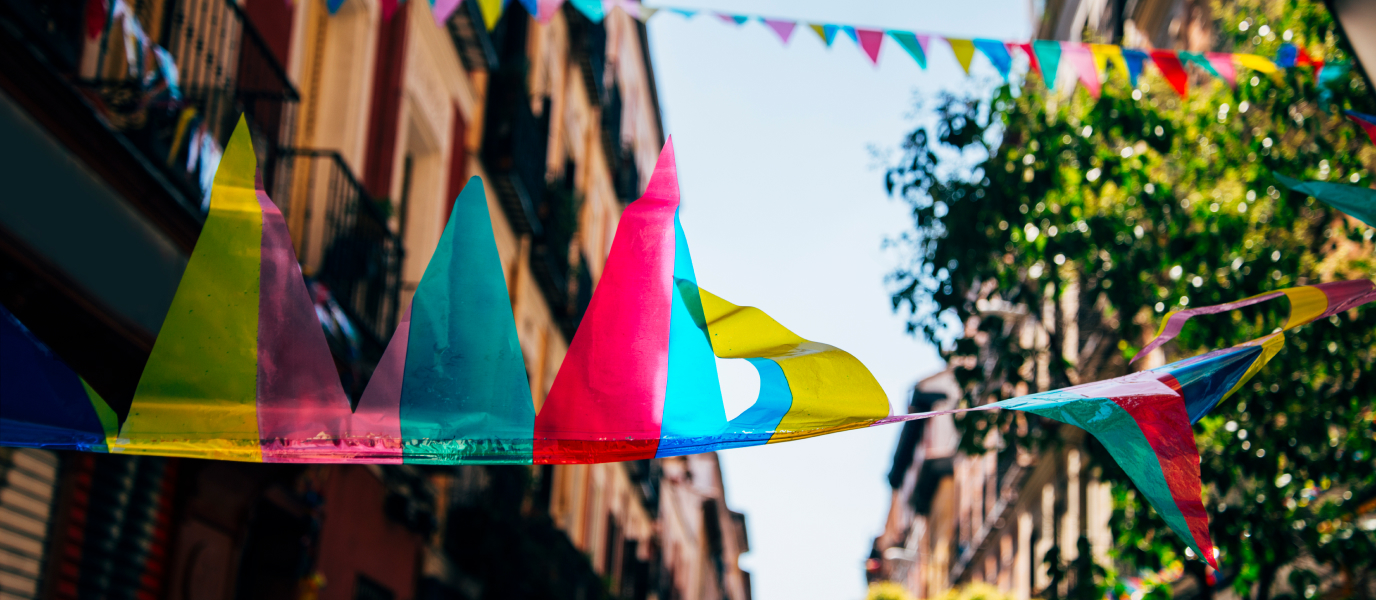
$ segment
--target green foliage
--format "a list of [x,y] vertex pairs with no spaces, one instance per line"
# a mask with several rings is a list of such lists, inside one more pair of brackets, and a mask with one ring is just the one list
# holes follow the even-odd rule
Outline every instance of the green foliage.
[[[1273,76],[1242,70],[1237,89],[1197,78],[1184,101],[1158,76],[1146,75],[1136,92],[1114,71],[1097,102],[1080,90],[1068,101],[1035,84],[999,88],[990,99],[941,97],[937,126],[916,130],[905,140],[903,160],[885,174],[890,193],[911,205],[914,229],[893,243],[907,254],[892,276],[894,308],[909,315],[908,330],[943,346],[970,405],[1120,375],[1168,310],[1221,303],[1284,287],[1374,275],[1372,230],[1311,199],[1284,191],[1270,174],[1370,185],[1374,152],[1359,129],[1343,120],[1340,108],[1374,113],[1371,95],[1356,72],[1321,91],[1310,69],[1289,69]],[[1376,487],[1376,431],[1371,398],[1376,397],[1376,309],[1368,307],[1287,334],[1287,347],[1250,383],[1196,426],[1207,507],[1225,578],[1240,595],[1264,597],[1291,584],[1276,579],[1281,568],[1309,556],[1329,575],[1311,593],[1376,579],[1376,535],[1354,524],[1352,498]],[[1326,61],[1348,60],[1349,52],[1320,3],[1303,1],[1246,0],[1215,10],[1222,48],[1272,57],[1286,35]],[[1185,547],[1133,493],[1130,482],[1095,442],[1090,444],[1095,463],[1117,489],[1116,557],[1128,568],[1158,570],[1175,561]],[[1289,307],[1281,299],[1244,310],[1194,320],[1165,352],[1172,361],[1260,337],[1284,322]],[[990,429],[999,429],[1006,444],[1035,448],[1060,443],[1057,427],[1016,413],[975,413],[959,419],[965,451],[980,452]],[[1048,338],[1027,344],[1022,325],[1039,324]]]
[[1011,596],[1001,591],[995,586],[985,583],[972,583],[948,591],[938,598],[941,600],[1011,600]]
[[866,600],[914,600],[914,596],[907,591],[903,586],[897,583],[885,581],[870,584],[866,596]]

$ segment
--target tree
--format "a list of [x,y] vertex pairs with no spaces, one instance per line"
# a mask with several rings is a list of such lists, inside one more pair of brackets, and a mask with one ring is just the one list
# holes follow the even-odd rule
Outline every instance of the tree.
[[[1273,76],[1242,70],[1235,91],[1220,81],[1197,78],[1187,98],[1181,100],[1163,79],[1148,74],[1136,91],[1112,68],[1100,99],[1078,90],[1069,101],[1035,83],[998,88],[991,99],[942,96],[936,125],[908,135],[900,162],[885,174],[890,193],[910,205],[914,228],[893,242],[905,255],[892,276],[894,309],[907,313],[909,331],[943,346],[971,405],[1121,375],[1166,311],[1187,306],[1217,304],[1289,286],[1373,276],[1372,230],[1310,198],[1284,192],[1271,173],[1369,186],[1376,153],[1338,109],[1376,112],[1363,80],[1350,74],[1320,85],[1312,68],[1293,68]],[[1195,426],[1213,539],[1221,551],[1219,579],[1245,597],[1263,600],[1287,588],[1299,597],[1365,595],[1376,580],[1376,535],[1354,523],[1356,500],[1376,493],[1374,399],[1376,395],[1376,310],[1368,307],[1287,334],[1287,346],[1259,375]],[[1270,56],[1287,40],[1332,63],[1352,55],[1321,4],[1302,0],[1245,0],[1214,9],[1221,48]],[[1116,488],[1116,559],[1129,569],[1160,569],[1185,548],[1133,492],[1132,485],[1101,448],[1091,442],[1091,457]],[[1263,336],[1284,322],[1289,307],[1281,300],[1192,322],[1164,354],[1172,361]],[[979,412],[959,418],[966,452],[981,452],[989,430],[998,429],[1006,445],[1033,448],[1059,443],[1059,429],[1035,417]],[[1027,348],[1016,325],[1031,321],[1047,334]],[[1206,582],[1204,564],[1195,560],[1187,570]]]

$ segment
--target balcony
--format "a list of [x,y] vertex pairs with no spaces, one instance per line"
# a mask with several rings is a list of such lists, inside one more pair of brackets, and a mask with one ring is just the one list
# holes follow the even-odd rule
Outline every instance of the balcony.
[[282,209],[293,233],[304,270],[325,287],[358,333],[357,349],[335,349],[336,356],[348,362],[352,358],[369,368],[379,359],[398,321],[403,248],[401,235],[391,227],[390,203],[374,199],[368,194],[339,153],[331,151],[282,147],[275,165],[273,197]]
[[204,212],[207,192],[221,151],[241,114],[247,115],[266,164],[271,164],[280,148],[290,145],[299,95],[269,48],[238,4],[230,0],[186,0],[164,3],[138,3],[137,8],[116,0],[108,13],[87,12],[77,3],[48,0],[2,0],[0,6],[36,54],[82,98],[101,123],[139,154],[137,159],[197,221]]
[[25,283],[0,289],[0,300],[77,370],[119,413],[126,411],[139,375],[200,230],[205,208],[205,191],[218,165],[218,156],[241,112],[249,117],[268,185],[274,185],[274,163],[281,148],[290,147],[298,96],[275,56],[234,0],[93,1],[47,0],[0,0],[0,118],[14,147],[24,149],[3,169],[14,199],[0,220],[0,269],[7,281]]

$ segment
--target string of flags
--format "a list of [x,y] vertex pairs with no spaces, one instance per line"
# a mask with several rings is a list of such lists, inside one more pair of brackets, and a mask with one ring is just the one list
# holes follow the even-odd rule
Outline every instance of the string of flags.
[[[1245,69],[1272,76],[1285,68],[1311,68],[1321,85],[1343,78],[1351,70],[1348,62],[1326,62],[1294,44],[1284,43],[1273,59],[1250,53],[1194,52],[1158,49],[1149,51],[1110,44],[1097,44],[1048,40],[1008,41],[984,38],[961,38],[902,30],[860,27],[840,24],[814,23],[762,16],[707,11],[664,6],[646,6],[634,0],[476,0],[487,29],[493,29],[510,3],[518,3],[541,22],[548,22],[566,1],[594,22],[599,22],[616,9],[644,22],[665,11],[689,19],[706,12],[726,24],[739,27],[754,20],[762,23],[787,46],[801,24],[830,48],[841,35],[850,38],[873,64],[877,65],[885,36],[897,43],[923,70],[927,68],[933,41],[943,41],[968,76],[976,54],[982,55],[1006,81],[1011,76],[1015,54],[1025,55],[1031,72],[1040,76],[1051,88],[1062,68],[1069,69],[1075,81],[1097,99],[1109,71],[1115,71],[1135,88],[1148,63],[1152,65],[1182,98],[1188,94],[1189,78],[1187,70],[1191,65],[1235,88]],[[461,5],[464,0],[428,0],[436,23],[443,24]],[[403,0],[382,0],[384,18],[389,17]],[[326,0],[332,13],[346,0]]]
[[[248,127],[242,118],[216,171],[209,214],[126,412],[120,413],[15,318],[0,306],[0,371],[19,375],[0,378],[0,446],[61,448],[84,451],[282,463],[477,464],[563,464],[637,460],[775,443],[968,411],[1015,410],[1078,426],[1096,437],[1182,542],[1217,569],[1202,492],[1199,455],[1191,426],[1238,390],[1282,348],[1287,331],[1376,301],[1376,284],[1361,279],[1277,290],[1222,305],[1192,308],[1168,314],[1144,354],[1173,339],[1192,316],[1223,313],[1285,296],[1291,306],[1285,326],[1262,338],[1120,377],[971,407],[895,416],[880,385],[856,357],[834,346],[802,338],[756,308],[734,304],[700,287],[679,215],[680,200],[672,140],[667,141],[644,195],[623,212],[599,283],[541,409],[534,407],[481,181],[475,176],[461,192],[413,298],[357,404],[346,396],[300,271],[282,214],[262,188]],[[759,373],[760,393],[749,409],[728,419],[714,360],[746,359]]]
[[[967,76],[977,53],[984,56],[1006,81],[1011,75],[1015,53],[1026,55],[1031,72],[1038,74],[1051,85],[1064,65],[1072,70],[1078,83],[1096,98],[1100,95],[1103,81],[1110,70],[1115,70],[1135,87],[1147,64],[1153,64],[1181,98],[1188,93],[1188,66],[1193,65],[1235,88],[1240,75],[1247,69],[1270,75],[1284,68],[1311,67],[1321,84],[1344,77],[1350,70],[1349,62],[1327,62],[1290,43],[1283,44],[1274,59],[1247,53],[1197,52],[1125,48],[1115,44],[1096,44],[1048,40],[1008,41],[984,38],[960,38],[902,30],[867,28],[839,24],[813,23],[759,16],[711,12],[721,22],[739,27],[751,21],[760,21],[787,46],[801,23],[829,47],[843,34],[859,47],[872,64],[878,64],[884,37],[889,37],[913,59],[920,68],[926,69],[934,40],[943,40]],[[665,10],[689,19],[701,11],[677,8],[636,6],[631,15],[644,21]]]

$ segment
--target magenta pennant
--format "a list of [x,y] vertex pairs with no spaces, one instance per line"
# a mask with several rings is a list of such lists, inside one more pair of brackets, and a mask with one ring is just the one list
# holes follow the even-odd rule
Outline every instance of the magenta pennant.
[[787,45],[796,26],[796,22],[792,21],[779,20],[764,18],[763,21],[770,29],[774,31],[784,44]]
[[1208,61],[1220,77],[1232,88],[1236,88],[1236,69],[1234,64],[1233,55],[1230,53],[1211,53],[1205,55]]
[[883,31],[879,30],[855,29],[857,40],[861,48],[869,58],[873,64],[877,64],[878,59],[884,35]]
[[738,26],[743,24],[749,19],[744,16],[721,13],[715,13],[718,19],[725,23],[737,25]]

